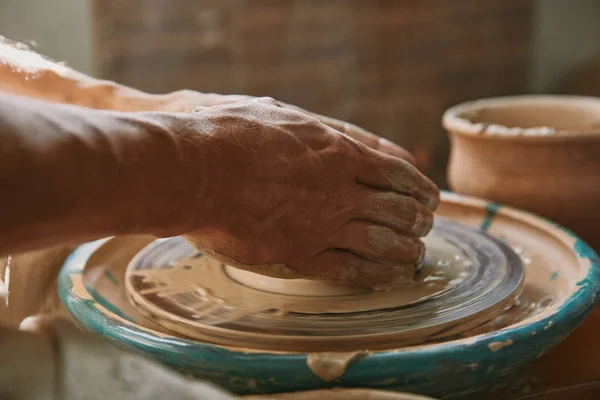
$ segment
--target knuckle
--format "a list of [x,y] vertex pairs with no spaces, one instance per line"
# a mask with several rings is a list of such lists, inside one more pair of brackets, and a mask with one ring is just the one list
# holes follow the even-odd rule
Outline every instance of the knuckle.
[[359,127],[358,126],[348,122],[343,121],[337,121],[337,122],[342,124],[342,131],[346,134],[360,134],[362,135],[365,131],[363,130]]
[[267,104],[274,105],[278,105],[277,101],[273,98],[271,97],[266,96],[256,99],[260,102]]
[[172,96],[176,98],[183,98],[191,96],[195,93],[194,91],[186,89],[180,89],[182,90],[177,90],[171,93]]

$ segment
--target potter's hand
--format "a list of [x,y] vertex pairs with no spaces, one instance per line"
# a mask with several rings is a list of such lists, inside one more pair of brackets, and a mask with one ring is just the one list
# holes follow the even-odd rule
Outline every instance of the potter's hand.
[[[401,147],[389,141],[350,123],[313,113],[295,106],[277,101],[276,104],[281,107],[301,112],[311,116],[328,126],[338,131],[347,135],[371,148],[393,156],[401,158],[413,164],[414,164],[414,157],[407,151]],[[202,93],[186,90],[182,90],[163,95],[156,96],[158,106],[156,108],[166,111],[185,112],[196,111],[204,107],[219,105],[232,104],[244,101],[255,99],[254,97],[242,95],[224,95],[208,93]]]
[[[183,112],[194,111],[202,107],[234,103],[252,99],[252,96],[236,95],[223,95],[185,90],[159,95],[149,94],[111,81],[99,80],[81,73],[28,50],[23,44],[14,45],[0,39],[0,90],[19,95],[55,102],[73,104],[98,109],[122,111],[154,111]],[[412,155],[404,149],[357,126],[313,113],[282,103],[278,104],[283,107],[292,109],[311,115],[327,125],[355,139],[372,148],[414,163]]]
[[[412,267],[423,255],[423,243],[418,239],[430,230],[432,223],[432,211],[440,201],[437,187],[408,162],[376,151],[303,113],[280,106],[271,99],[257,99],[228,105],[210,107],[198,112],[195,117],[183,117],[180,142],[185,145],[184,174],[189,177],[189,196],[186,215],[187,238],[202,248],[211,249],[248,269],[258,268],[263,273],[270,273],[264,265],[283,264],[299,275],[353,283],[367,284],[384,282],[406,273],[406,266]],[[205,187],[194,186],[199,174],[210,175]],[[202,160],[194,149],[204,147]]]
[[437,188],[406,161],[374,150],[325,125],[309,115],[279,106],[271,100],[263,99],[207,108],[195,113],[127,113],[104,111],[0,95],[0,187],[7,189],[0,199],[0,255],[68,242],[81,241],[119,234],[146,233],[167,236],[186,234],[191,241],[217,252],[241,264],[253,266],[281,264],[301,275],[364,283],[386,281],[403,272],[400,266],[413,264],[421,257],[423,246],[418,237],[427,233],[439,198]]

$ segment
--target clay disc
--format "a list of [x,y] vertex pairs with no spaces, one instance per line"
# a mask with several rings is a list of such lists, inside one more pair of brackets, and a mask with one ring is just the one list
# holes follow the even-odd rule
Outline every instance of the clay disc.
[[518,256],[506,244],[456,222],[438,218],[431,233],[425,240],[427,249],[425,259],[414,282],[404,282],[376,288],[351,287],[319,281],[276,279],[233,268],[201,254],[180,237],[156,240],[144,248],[131,260],[126,273],[126,286],[130,301],[144,315],[165,328],[186,336],[214,343],[270,350],[297,351],[380,349],[447,339],[491,320],[512,304],[520,292],[524,278],[524,268]]

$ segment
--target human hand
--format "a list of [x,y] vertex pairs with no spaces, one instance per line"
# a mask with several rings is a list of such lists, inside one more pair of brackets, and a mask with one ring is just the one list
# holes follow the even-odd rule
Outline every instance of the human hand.
[[[380,137],[357,126],[349,123],[307,111],[301,108],[278,101],[274,103],[283,108],[294,110],[311,116],[328,126],[362,143],[371,148],[393,156],[401,158],[413,164],[415,163],[414,157],[408,151],[388,140]],[[182,90],[163,95],[159,95],[159,110],[175,112],[183,112],[198,111],[206,107],[236,103],[251,100],[256,98],[252,96],[240,95],[224,95],[209,93],[203,93],[187,90]]]
[[[182,154],[183,175],[187,177],[185,191],[190,195],[185,200],[179,228],[189,241],[200,248],[213,250],[215,256],[242,268],[276,276],[306,277],[366,285],[387,282],[414,270],[414,265],[423,257],[424,247],[419,238],[427,234],[432,227],[433,212],[439,201],[439,192],[436,186],[407,161],[380,152],[326,125],[308,114],[281,106],[271,99],[262,98],[206,108],[192,114],[177,114],[178,121],[171,129],[177,132]],[[199,174],[209,174],[209,178],[200,185]]]

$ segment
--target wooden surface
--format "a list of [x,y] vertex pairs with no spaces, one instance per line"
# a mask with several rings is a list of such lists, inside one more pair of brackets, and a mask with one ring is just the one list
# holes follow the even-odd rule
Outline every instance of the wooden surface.
[[491,0],[484,3],[474,0],[447,1],[435,0],[170,0],[95,0],[93,29],[95,68],[98,75],[152,92],[165,92],[184,88],[207,92],[265,95],[326,115],[350,121],[401,144],[414,152],[418,159],[419,167],[444,186],[448,141],[440,125],[441,115],[447,106],[470,99],[523,92],[525,88],[533,3],[529,0]]

